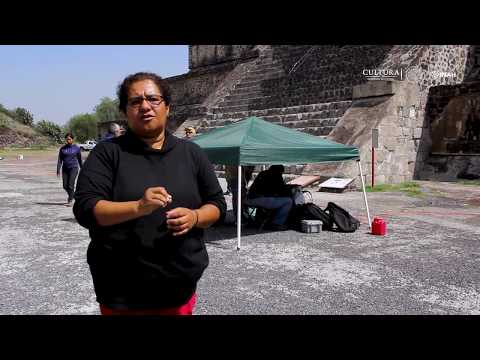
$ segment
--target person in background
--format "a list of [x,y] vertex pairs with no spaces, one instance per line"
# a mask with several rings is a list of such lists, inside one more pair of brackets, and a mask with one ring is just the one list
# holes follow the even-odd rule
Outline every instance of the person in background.
[[[227,183],[227,191],[232,194],[232,199],[233,215],[236,224],[237,215],[238,193],[238,166],[230,165],[225,165],[225,179]],[[243,206],[247,197],[247,186],[251,179],[253,174],[254,166],[242,166],[242,183],[241,181],[242,195],[241,201],[242,207],[242,215],[245,220],[248,216],[245,216]]]
[[185,130],[185,135],[184,139],[190,140],[191,139],[196,135],[196,131],[194,127],[186,127]]
[[276,209],[276,213],[271,223],[266,225],[265,228],[270,230],[281,231],[289,229],[285,224],[293,204],[291,196],[291,191],[286,185],[283,178],[284,169],[284,165],[272,165],[266,170],[259,173],[255,179],[249,190],[247,204],[249,205],[262,207],[268,209]]
[[91,240],[87,253],[87,257],[101,314],[108,315],[122,314],[157,315],[191,315],[195,305],[197,284],[209,262],[207,250],[203,238],[204,230],[218,221],[223,221],[226,210],[225,200],[214,170],[205,153],[196,143],[177,138],[166,129],[171,99],[171,94],[168,84],[159,76],[153,73],[140,72],[126,77],[118,88],[119,108],[127,116],[128,129],[125,135],[98,144],[89,155],[79,176],[73,212],[80,225],[88,229]]
[[71,207],[74,197],[75,185],[75,181],[78,174],[79,167],[82,167],[81,149],[77,145],[73,144],[74,137],[72,133],[67,133],[65,136],[66,144],[60,148],[58,156],[57,167],[57,177],[60,177],[60,168],[62,171],[63,189],[67,192],[68,196],[66,205]]
[[121,136],[123,132],[122,133],[122,128],[116,123],[111,123],[109,127],[109,130],[105,136],[102,140],[103,141],[110,141],[114,138]]

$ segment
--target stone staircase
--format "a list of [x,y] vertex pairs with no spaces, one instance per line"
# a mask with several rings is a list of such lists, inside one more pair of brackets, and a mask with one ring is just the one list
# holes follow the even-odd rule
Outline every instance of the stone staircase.
[[169,130],[173,131],[174,135],[181,138],[185,136],[185,132],[184,131],[186,127],[197,127],[199,122],[204,119],[207,112],[207,107],[200,105],[192,105],[188,106],[183,106],[179,109],[172,106],[170,112],[173,114],[169,116],[168,125]]
[[[324,97],[320,101],[300,105],[294,101],[289,101],[288,97],[295,94],[282,94],[283,98],[275,99],[279,96],[264,85],[288,79],[288,71],[294,67],[311,48],[310,46],[290,46],[287,51],[281,47],[264,49],[251,70],[236,84],[231,92],[219,103],[209,109],[197,124],[197,128],[199,133],[222,127],[251,116],[256,116],[273,123],[291,128],[318,136],[327,136],[351,104],[350,93],[333,100],[334,96]],[[300,93],[310,90],[300,86],[295,91]],[[332,84],[322,84],[327,86],[322,90],[329,90],[336,86]],[[189,120],[187,126],[193,126],[194,121]]]
[[271,48],[263,51],[252,70],[248,72],[244,78],[237,84],[229,95],[225,97],[223,101],[211,109],[212,114],[224,114],[243,111],[248,111],[252,102],[257,101],[264,98],[265,96],[262,91],[261,83],[265,80],[281,77],[285,75],[281,62],[272,59],[273,52]]
[[206,115],[205,119],[202,120],[199,125],[202,132],[228,125],[250,116],[256,116],[273,123],[291,128],[318,136],[324,136],[328,135],[351,104],[351,101],[339,101],[335,102],[315,104],[257,110],[252,110],[221,112]]
[[[336,60],[342,54],[337,54],[338,50],[332,46],[328,48],[307,46],[264,46],[259,56],[250,68],[231,89],[221,101],[186,119],[177,133],[182,133],[185,126],[195,126],[198,133],[206,132],[235,122],[251,116],[257,116],[267,121],[318,136],[327,136],[351,105],[352,86],[361,81],[361,69],[352,69],[354,64],[351,58],[355,50],[343,49],[342,67],[338,67]],[[373,60],[366,63],[375,62],[379,54],[373,54]],[[296,69],[289,75],[291,69]]]

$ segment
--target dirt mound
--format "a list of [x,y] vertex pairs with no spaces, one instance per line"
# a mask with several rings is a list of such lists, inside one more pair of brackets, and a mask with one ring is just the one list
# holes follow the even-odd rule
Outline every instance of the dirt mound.
[[48,139],[46,137],[35,134],[27,134],[21,133],[6,127],[0,126],[0,148],[11,146],[26,147],[30,147],[34,145],[43,145],[48,143]]
[[40,134],[34,127],[28,126],[17,121],[3,112],[0,112],[0,149],[6,147],[30,147],[36,145],[44,146],[50,144],[50,140],[45,136]]

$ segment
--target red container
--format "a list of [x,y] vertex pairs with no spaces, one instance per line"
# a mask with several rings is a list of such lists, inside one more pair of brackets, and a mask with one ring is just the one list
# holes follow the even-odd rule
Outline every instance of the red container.
[[382,218],[376,217],[373,220],[372,224],[372,228],[371,233],[374,235],[386,235],[387,231],[386,227],[386,223]]

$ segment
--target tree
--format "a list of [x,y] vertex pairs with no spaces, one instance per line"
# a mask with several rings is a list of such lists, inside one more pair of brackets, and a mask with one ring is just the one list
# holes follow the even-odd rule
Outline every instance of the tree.
[[54,123],[47,120],[40,120],[35,126],[36,130],[38,131],[44,135],[45,135],[57,143],[61,143],[62,141],[62,137],[63,133],[62,128],[58,125]]
[[15,117],[13,113],[9,110],[2,105],[4,104],[0,104],[0,113],[4,114],[9,117],[12,118],[14,118]]
[[98,121],[95,115],[86,113],[74,116],[69,120],[66,127],[68,131],[73,133],[76,138],[78,142],[84,142],[88,140],[97,138],[97,125]]
[[9,110],[5,108],[1,103],[0,106],[0,126],[1,128],[5,128],[10,121],[10,120],[14,118],[14,114]]
[[16,120],[21,123],[28,126],[33,126],[33,115],[27,110],[23,108],[19,107],[17,108],[16,108],[14,112],[15,114],[15,120]]
[[98,105],[94,107],[95,114],[99,122],[104,122],[117,121],[125,118],[125,116],[119,111],[118,106],[118,100],[112,100],[107,97],[103,97]]

